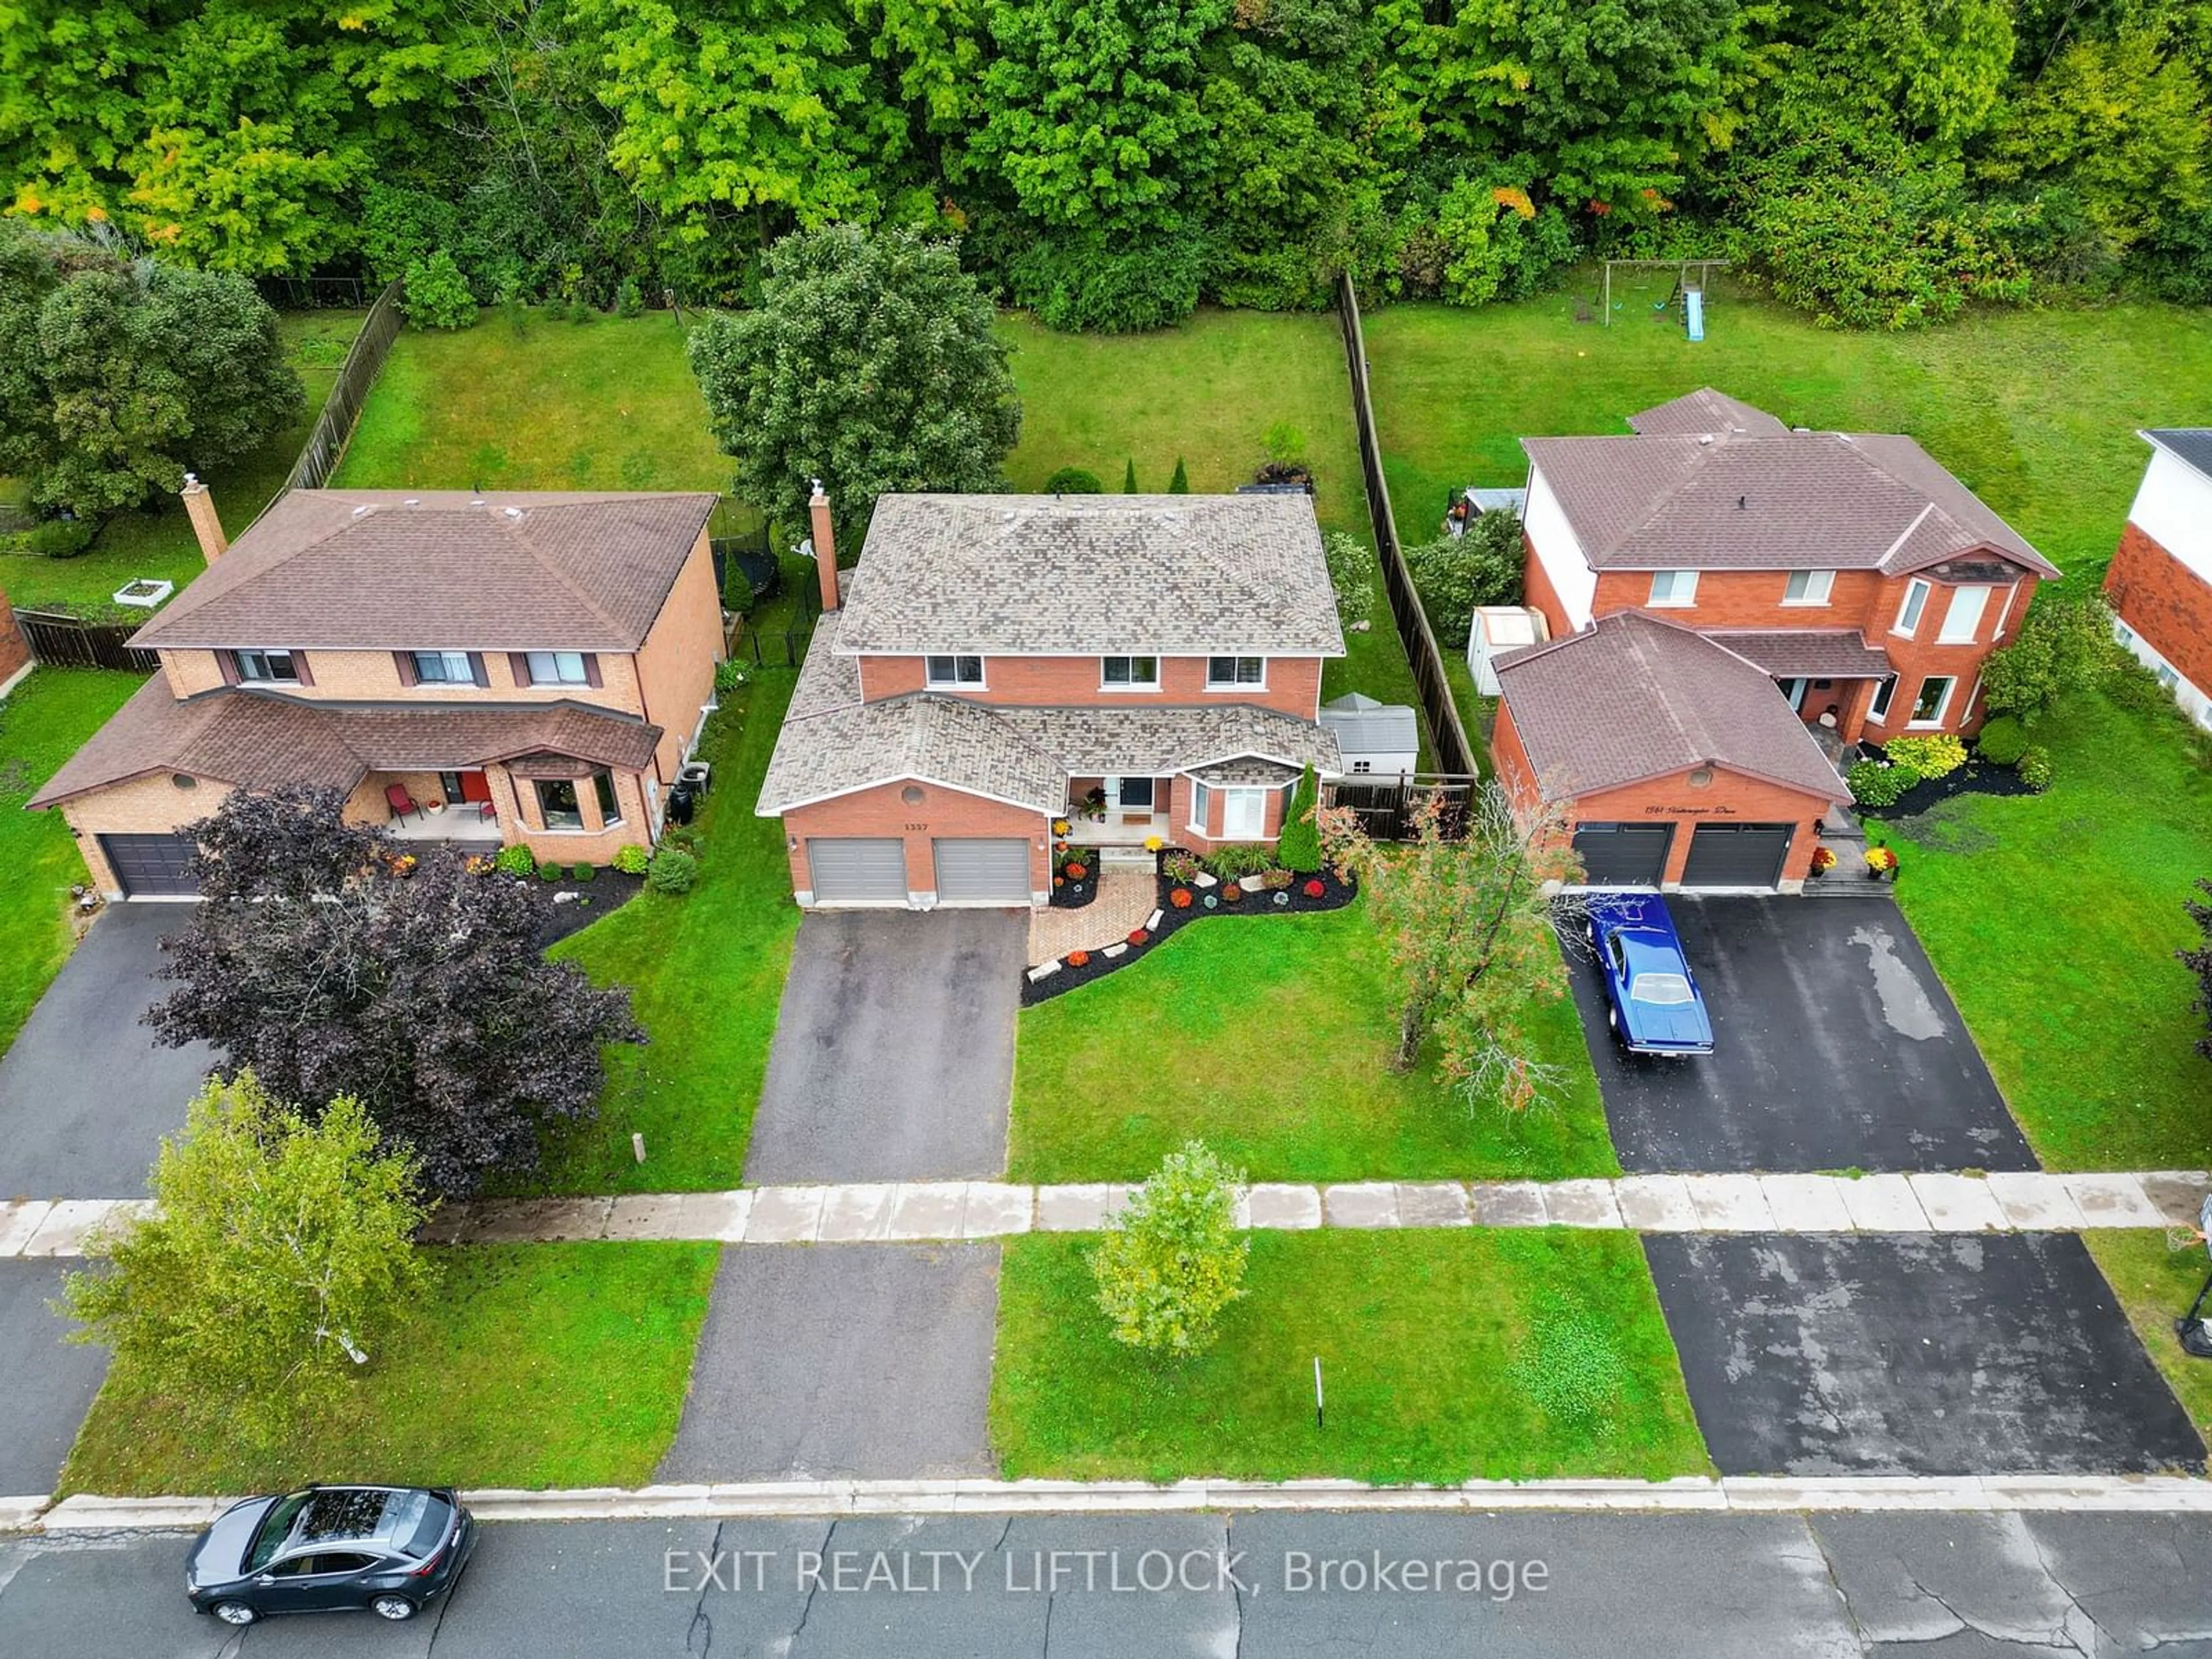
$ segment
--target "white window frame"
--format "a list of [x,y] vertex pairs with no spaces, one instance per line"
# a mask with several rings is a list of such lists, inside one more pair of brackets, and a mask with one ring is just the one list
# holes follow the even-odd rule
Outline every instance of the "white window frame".
[[[297,653],[288,647],[246,647],[233,649],[231,655],[240,684],[296,685],[300,684],[297,674],[296,659]],[[264,668],[268,666],[270,658],[283,656],[293,669],[289,674],[283,675],[268,672],[258,675],[247,672],[248,659],[258,659]]]
[[[418,685],[428,686],[475,686],[474,666],[468,652],[433,648],[419,648],[409,652]],[[424,659],[435,659],[440,662],[441,673],[434,677],[423,673]],[[457,678],[450,672],[457,663],[460,672]]]
[[2004,639],[2013,610],[2017,599],[2021,586],[2017,580],[2007,586],[2005,600],[1992,636],[1992,643],[2001,641]]
[[[1926,730],[1941,729],[1943,726],[1949,703],[1956,690],[1957,677],[1953,675],[1927,675],[1923,677],[1916,690],[1906,723],[1907,730]],[[1922,696],[1929,681],[1943,681],[1945,689],[1932,714],[1925,719],[1914,718],[1920,705]]]
[[618,782],[611,769],[602,768],[593,771],[591,781],[594,795],[598,796],[600,785],[605,784],[605,796],[598,800],[603,830],[621,826],[624,821]]
[[[1977,641],[1995,589],[1990,584],[1964,584],[1950,589],[1950,597],[1933,643],[1943,646],[1972,645]],[[1952,632],[1952,622],[1966,596],[1975,592],[1981,595],[1980,602],[1973,615],[1971,629],[1961,635]]]
[[[924,656],[925,684],[927,689],[939,690],[986,689],[988,675],[985,658],[978,653],[930,653]],[[953,674],[950,678],[939,678],[934,666],[939,660],[952,664]],[[960,665],[966,661],[973,661],[976,665],[975,676],[972,680],[960,678]]]
[[1869,706],[1868,718],[1870,722],[1887,725],[1899,678],[1893,674],[1880,679]]
[[1194,779],[1191,797],[1192,818],[1188,827],[1194,833],[1209,836],[1208,818],[1212,792],[1212,787],[1201,781]]
[[[1264,786],[1225,786],[1224,789],[1224,827],[1221,838],[1227,841],[1261,840],[1266,836],[1267,796],[1272,792]],[[1248,798],[1257,805],[1255,826],[1249,832],[1232,828],[1232,815]]]
[[[589,684],[589,674],[586,661],[586,653],[578,651],[554,650],[530,650],[524,653],[530,685],[585,686]],[[562,659],[574,659],[575,672],[573,678],[562,672]],[[541,660],[550,672],[540,673]]]
[[[1647,604],[1652,608],[1690,608],[1694,607],[1698,574],[1695,569],[1654,570]],[[1663,580],[1668,586],[1662,597],[1661,586]]]
[[1923,579],[1916,577],[1910,580],[1891,630],[1893,634],[1907,638],[1914,637],[1917,628],[1924,618],[1927,602],[1933,591],[1932,584]]
[[[1210,691],[1266,690],[1268,659],[1265,655],[1222,653],[1218,656],[1209,654],[1206,659],[1205,689]],[[1220,660],[1230,660],[1236,665],[1234,672],[1236,678],[1227,680],[1218,680],[1214,675],[1214,665]],[[1259,664],[1259,674],[1256,679],[1248,680],[1242,678],[1242,666],[1249,661]]]
[[[1156,654],[1133,654],[1103,655],[1100,659],[1100,689],[1103,693],[1155,693],[1162,689],[1161,659]],[[1108,675],[1108,665],[1115,662],[1128,664],[1129,678],[1118,682],[1111,680]],[[1137,665],[1146,662],[1152,665],[1151,678],[1142,680],[1136,678]]]
[[[1835,572],[1832,570],[1793,570],[1786,574],[1784,594],[1781,602],[1784,606],[1811,608],[1826,607],[1831,604]],[[1805,580],[1806,592],[1793,597],[1790,588],[1802,578]]]

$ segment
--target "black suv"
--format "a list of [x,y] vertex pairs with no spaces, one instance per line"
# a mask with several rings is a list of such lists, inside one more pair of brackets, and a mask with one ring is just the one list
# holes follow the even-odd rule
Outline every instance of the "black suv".
[[367,1609],[389,1620],[404,1620],[456,1583],[474,1547],[477,1528],[453,1489],[317,1486],[289,1495],[246,1498],[224,1512],[200,1537],[187,1559],[185,1590],[196,1610],[240,1626],[274,1613]]

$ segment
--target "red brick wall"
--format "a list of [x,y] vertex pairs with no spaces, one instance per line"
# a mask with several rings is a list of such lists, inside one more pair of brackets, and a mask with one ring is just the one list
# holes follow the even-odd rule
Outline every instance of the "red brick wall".
[[904,840],[910,891],[934,891],[936,880],[931,842],[933,838],[1024,836],[1031,842],[1031,891],[1049,889],[1049,819],[1045,814],[931,784],[917,783],[925,798],[915,805],[902,799],[908,782],[902,780],[857,792],[783,814],[787,855],[794,891],[811,890],[811,879],[804,844],[809,836],[899,836]]
[[[1163,703],[1246,702],[1268,707],[1308,721],[1317,715],[1322,662],[1313,657],[1271,657],[1267,660],[1267,686],[1208,690],[1204,657],[1163,657],[1159,691],[1105,691],[1100,688],[1098,657],[986,657],[982,688],[961,688],[955,693],[987,704],[1128,706],[1144,708]],[[925,690],[925,661],[921,656],[867,656],[860,659],[863,697],[870,702]]]
[[4,592],[0,592],[0,684],[4,684],[30,660],[28,649],[15,623],[11,606]]
[[1574,630],[1563,602],[1536,552],[1533,540],[1524,534],[1524,597],[1526,605],[1546,616],[1551,638],[1561,638]]
[[2199,690],[2212,693],[2212,586],[2131,522],[2124,528],[2104,586],[2119,617]]

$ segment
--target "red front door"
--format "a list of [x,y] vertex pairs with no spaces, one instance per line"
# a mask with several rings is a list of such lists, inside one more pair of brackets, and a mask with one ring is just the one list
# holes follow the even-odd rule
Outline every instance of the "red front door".
[[489,802],[492,798],[486,773],[482,770],[471,770],[459,773],[460,797],[464,802]]

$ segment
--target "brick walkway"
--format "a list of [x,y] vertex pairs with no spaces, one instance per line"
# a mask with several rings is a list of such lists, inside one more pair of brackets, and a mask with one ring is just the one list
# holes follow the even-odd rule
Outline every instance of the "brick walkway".
[[1108,869],[1100,872],[1098,893],[1091,904],[1077,908],[1046,908],[1032,914],[1028,962],[1032,965],[1055,960],[1077,949],[1096,951],[1121,941],[1147,921],[1157,903],[1157,883],[1148,872],[1136,869]]
[[[2212,1178],[2199,1170],[2126,1173],[1878,1174],[1855,1178],[1811,1175],[1669,1175],[1551,1182],[1367,1182],[1328,1185],[1255,1184],[1238,1203],[1239,1224],[1268,1230],[1570,1226],[1655,1232],[1868,1232],[2059,1231],[2191,1224]],[[772,1186],[720,1192],[488,1201],[446,1206],[425,1231],[429,1243],[507,1243],[578,1240],[703,1240],[766,1244],[985,1239],[1028,1232],[1094,1231],[1132,1188],[1111,1184],[1031,1187],[986,1181],[835,1186]],[[76,1200],[0,1204],[0,1256],[76,1256],[87,1231],[106,1218],[144,1207],[139,1201]]]

